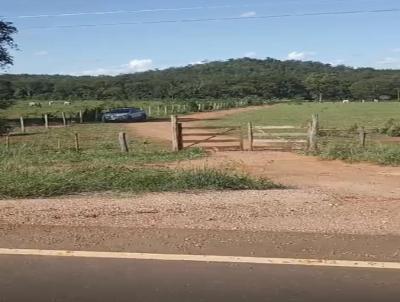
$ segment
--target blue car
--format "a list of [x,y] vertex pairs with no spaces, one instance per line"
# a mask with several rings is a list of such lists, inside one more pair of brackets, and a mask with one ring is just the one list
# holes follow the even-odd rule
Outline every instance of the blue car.
[[103,114],[102,119],[103,122],[138,122],[145,121],[147,120],[147,116],[144,110],[143,110],[136,108],[117,108],[119,109],[114,109],[110,111]]

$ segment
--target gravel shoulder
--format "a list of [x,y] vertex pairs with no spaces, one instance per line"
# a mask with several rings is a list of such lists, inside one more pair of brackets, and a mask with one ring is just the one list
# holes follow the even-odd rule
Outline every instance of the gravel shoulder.
[[148,194],[133,196],[98,195],[80,196],[46,199],[0,200],[0,225],[82,226],[175,229],[223,230],[254,231],[318,233],[333,234],[383,235],[400,235],[400,203],[396,200],[379,201],[364,199],[349,201],[345,198],[329,195],[318,190],[308,189],[302,190],[240,191],[189,193],[174,193]]

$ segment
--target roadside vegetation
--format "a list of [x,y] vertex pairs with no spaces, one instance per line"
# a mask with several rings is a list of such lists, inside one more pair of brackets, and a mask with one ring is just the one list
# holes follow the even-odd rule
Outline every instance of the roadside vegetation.
[[[126,154],[121,153],[118,148],[117,135],[119,131],[124,130],[120,125],[99,124],[95,125],[82,125],[65,128],[54,128],[47,131],[39,130],[25,135],[11,136],[8,149],[3,141],[0,147],[0,198],[47,197],[88,192],[130,192],[135,193],[148,192],[207,190],[225,190],[268,189],[281,187],[267,180],[254,178],[231,171],[226,170],[222,171],[208,168],[183,170],[170,168],[167,163],[204,157],[206,155],[199,149],[192,149],[178,153],[169,151],[166,146],[154,144],[144,140],[130,139],[130,153]],[[80,141],[80,152],[74,149],[74,132],[79,133]]]
[[362,147],[356,144],[347,143],[343,142],[336,142],[327,145],[321,148],[317,155],[324,159],[334,160],[338,159],[343,160],[350,162],[364,162],[376,163],[382,165],[396,166],[400,166],[400,146],[396,145],[370,144],[365,147]]

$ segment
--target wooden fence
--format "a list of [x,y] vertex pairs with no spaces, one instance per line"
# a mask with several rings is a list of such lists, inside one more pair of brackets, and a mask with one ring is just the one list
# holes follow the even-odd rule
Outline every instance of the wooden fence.
[[[248,151],[264,150],[277,151],[291,151],[302,150],[312,152],[317,151],[321,145],[337,140],[343,141],[345,139],[350,143],[358,142],[360,146],[365,147],[367,139],[371,135],[379,131],[376,129],[367,129],[363,127],[354,130],[344,129],[336,129],[320,128],[320,124],[318,115],[313,115],[308,127],[290,126],[279,126],[275,125],[261,126],[248,123],[247,132]],[[200,147],[205,149],[228,150],[244,150],[244,129],[239,126],[223,126],[219,127],[209,126],[186,126],[175,116],[171,116],[172,134],[172,147],[175,152],[186,148],[195,147]]]

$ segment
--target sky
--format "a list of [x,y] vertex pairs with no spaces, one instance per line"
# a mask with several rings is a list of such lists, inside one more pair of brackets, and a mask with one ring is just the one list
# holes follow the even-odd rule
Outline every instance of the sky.
[[[15,64],[5,72],[11,73],[89,75],[129,73],[212,61],[243,57],[287,59],[319,61],[336,65],[342,64],[350,66],[400,69],[400,0],[219,0],[215,1],[195,0],[148,0],[144,1],[122,0],[0,0],[0,19],[13,22],[19,31],[15,38],[20,50],[13,52]],[[317,13],[383,10],[398,9],[397,11],[376,13],[307,15]]]

